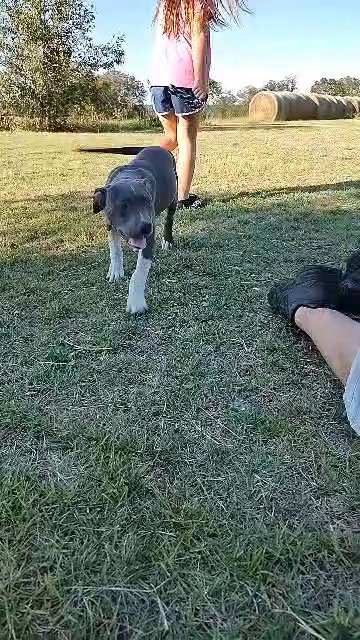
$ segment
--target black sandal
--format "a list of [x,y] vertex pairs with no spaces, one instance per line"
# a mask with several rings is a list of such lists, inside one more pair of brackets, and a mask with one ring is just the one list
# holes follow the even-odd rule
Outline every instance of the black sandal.
[[285,281],[274,286],[270,291],[268,295],[268,301],[273,311],[282,316],[293,324],[296,311],[299,307],[340,309],[342,298],[341,288],[342,274],[341,269],[323,266],[309,266],[301,271],[295,278]]
[[189,194],[188,198],[184,200],[179,200],[178,203],[178,208],[180,209],[184,208],[185,209],[196,209],[201,208],[205,206],[205,201],[201,199],[198,195],[194,194]]

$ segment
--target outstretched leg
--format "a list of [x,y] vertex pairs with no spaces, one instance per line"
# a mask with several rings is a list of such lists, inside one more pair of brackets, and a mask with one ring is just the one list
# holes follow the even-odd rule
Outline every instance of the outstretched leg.
[[310,337],[329,366],[345,387],[344,400],[349,421],[353,429],[360,435],[360,324],[356,322],[336,309],[343,307],[346,299],[341,290],[343,275],[339,269],[323,266],[310,266],[301,271],[294,279],[275,285],[268,294],[268,300],[273,310],[294,323]]
[[296,311],[294,319],[297,326],[303,330],[312,340],[334,373],[341,381],[345,386],[347,381],[354,361],[360,349],[360,325],[350,318],[335,310],[322,308],[314,309],[301,307]]

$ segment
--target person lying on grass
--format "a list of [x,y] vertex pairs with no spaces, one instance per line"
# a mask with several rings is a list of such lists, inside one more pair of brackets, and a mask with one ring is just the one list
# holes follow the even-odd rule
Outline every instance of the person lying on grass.
[[274,286],[268,294],[268,300],[272,310],[294,324],[310,337],[334,373],[341,381],[345,388],[344,401],[349,422],[356,433],[360,436],[360,324],[347,315],[360,315],[360,251],[353,254],[348,260],[345,273],[339,269],[322,266],[311,266],[300,272],[295,278]]
[[208,99],[211,58],[210,28],[226,24],[226,17],[239,18],[241,11],[249,12],[245,0],[158,0],[155,18],[156,35],[151,77],[151,94],[153,107],[164,129],[164,135],[159,145],[172,152],[178,147],[178,197],[180,208],[195,208],[203,205],[199,196],[189,193],[194,173],[196,158],[196,147],[200,116]]

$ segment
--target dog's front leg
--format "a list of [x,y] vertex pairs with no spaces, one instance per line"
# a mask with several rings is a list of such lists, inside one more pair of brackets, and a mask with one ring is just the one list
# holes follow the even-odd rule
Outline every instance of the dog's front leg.
[[153,260],[145,257],[144,258],[143,251],[139,251],[136,268],[131,278],[129,286],[129,291],[127,303],[127,312],[133,314],[146,312],[147,306],[145,298],[145,288],[150,268]]
[[110,263],[107,278],[110,283],[117,282],[120,278],[124,277],[123,258],[123,253],[121,244],[120,235],[111,229],[108,233],[109,246],[110,254]]
[[176,211],[177,203],[176,199],[168,208],[165,221],[164,228],[162,243],[162,248],[164,251],[168,251],[172,248],[173,244],[173,228],[174,216]]

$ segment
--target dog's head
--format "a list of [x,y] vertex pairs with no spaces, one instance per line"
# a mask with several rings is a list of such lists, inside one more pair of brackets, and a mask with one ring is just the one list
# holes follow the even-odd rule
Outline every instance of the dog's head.
[[107,226],[120,234],[135,249],[144,249],[146,246],[146,239],[152,233],[155,213],[154,206],[153,189],[151,189],[147,179],[140,178],[135,180],[124,178],[118,182],[109,186],[96,189],[93,195],[93,209],[94,213],[98,213],[103,212],[104,220]]

